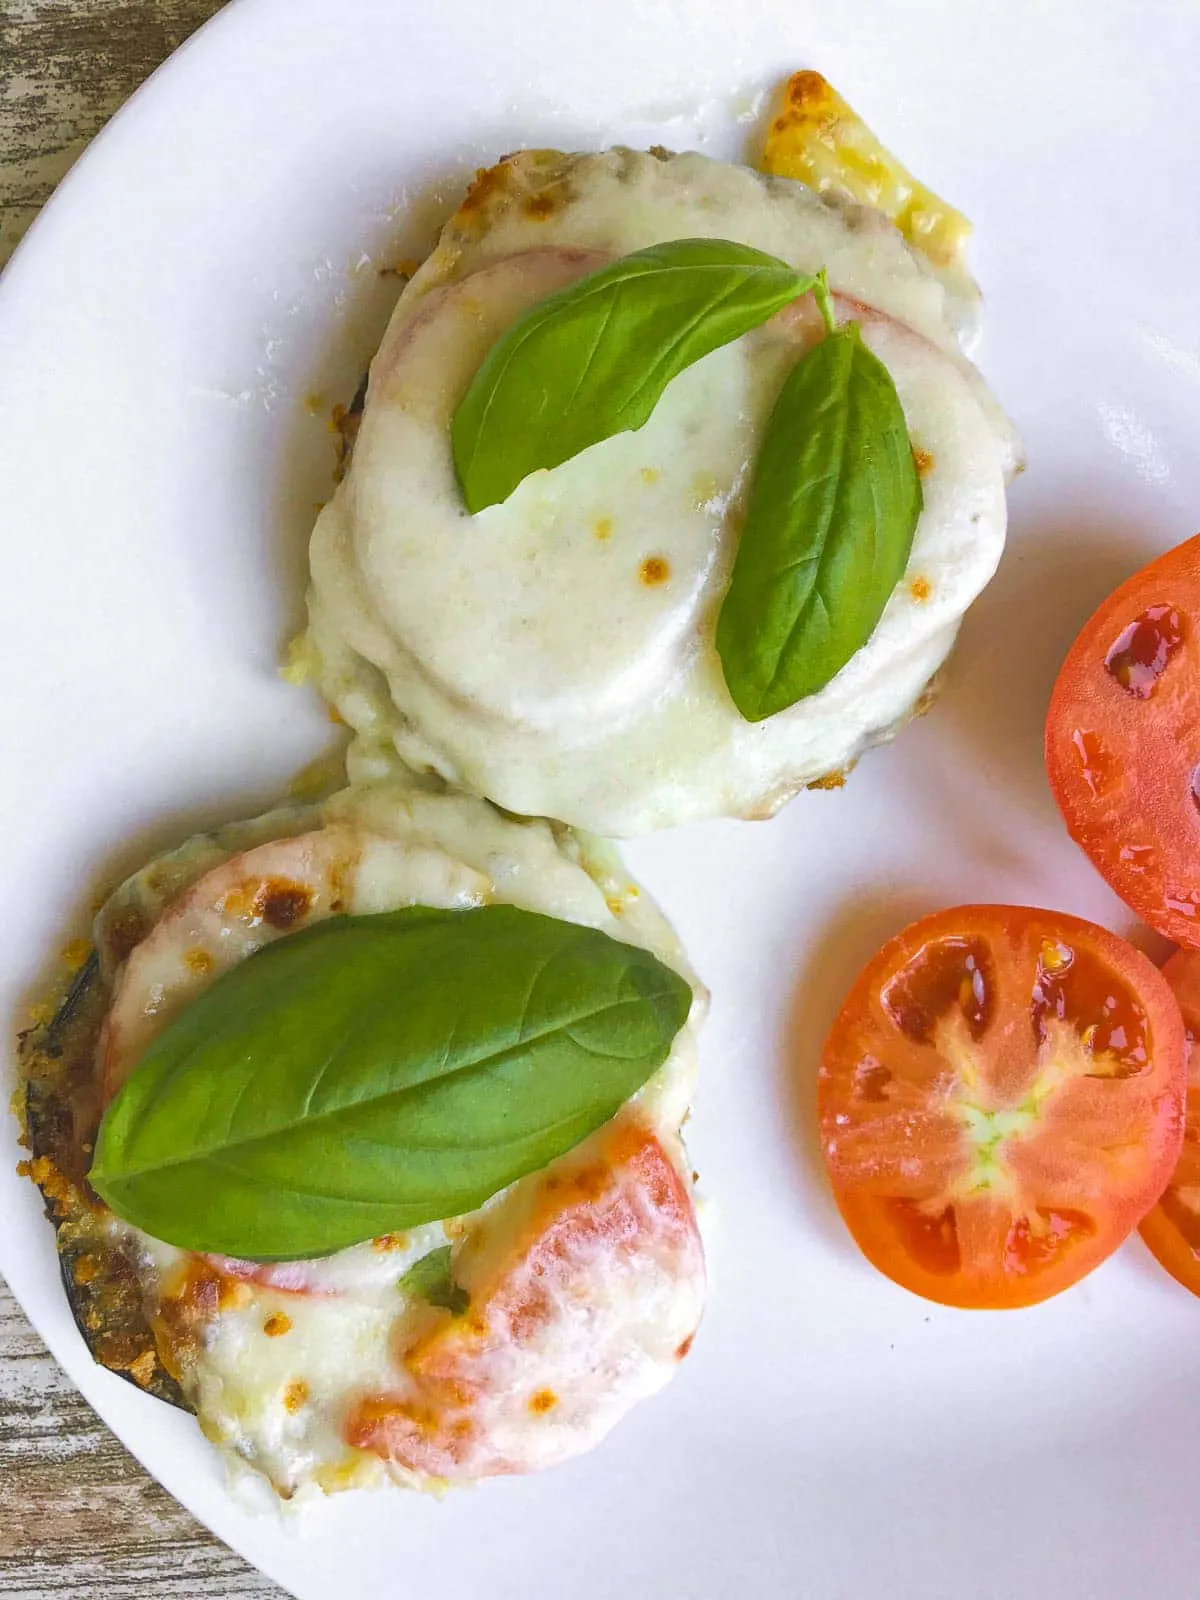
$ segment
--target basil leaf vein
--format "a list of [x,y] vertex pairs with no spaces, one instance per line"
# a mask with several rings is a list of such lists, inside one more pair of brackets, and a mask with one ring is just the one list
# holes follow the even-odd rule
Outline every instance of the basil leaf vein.
[[747,512],[729,586],[717,621],[716,644],[728,690],[743,717],[756,723],[821,690],[868,640],[905,569],[922,505],[922,492],[902,407],[888,371],[863,343],[858,325],[850,322],[827,336],[798,362],[784,384],[767,424],[753,476]]
[[105,1112],[89,1181],[114,1212],[145,1231],[180,1247],[257,1260],[300,1259],[471,1210],[510,1183],[563,1154],[610,1118],[664,1061],[692,1003],[688,983],[649,953],[586,928],[505,905],[463,912],[412,908],[371,916],[334,918],[269,945],[221,977],[162,1031]]
[[814,279],[751,247],[724,240],[680,239],[630,254],[539,303],[515,322],[489,351],[455,412],[450,433],[454,465],[468,510],[475,513],[506,499],[529,473],[558,465],[611,435],[643,426],[670,381],[691,364],[757,326],[814,285]]

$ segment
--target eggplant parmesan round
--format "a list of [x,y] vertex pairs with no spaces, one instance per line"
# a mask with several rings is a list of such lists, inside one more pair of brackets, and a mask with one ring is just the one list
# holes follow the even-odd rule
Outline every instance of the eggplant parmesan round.
[[[705,1273],[689,1170],[679,1133],[689,1102],[704,993],[689,973],[671,929],[607,846],[558,826],[508,818],[483,801],[392,783],[345,790],[317,805],[291,807],[193,839],[135,874],[110,897],[97,918],[94,947],[51,1021],[23,1038],[28,1166],[56,1223],[64,1278],[79,1326],[97,1360],[162,1398],[189,1408],[229,1460],[263,1474],[284,1498],[310,1485],[330,1490],[393,1479],[417,1487],[541,1469],[592,1446],[632,1404],[668,1380],[689,1348],[703,1308]],[[412,905],[453,909],[514,905],[648,950],[692,984],[692,1008],[664,1063],[610,1121],[547,1166],[513,1182],[476,1210],[374,1238],[318,1259],[259,1262],[185,1250],[151,1237],[109,1211],[86,1180],[101,1114],[154,1041],[217,981],[262,948],[337,916],[364,918]]]
[[[957,342],[963,303],[879,211],[700,155],[615,149],[590,156],[526,150],[481,173],[430,256],[403,291],[372,370],[350,469],[312,535],[309,641],[321,688],[355,732],[351,773],[377,776],[395,757],[520,813],[547,815],[610,835],[631,835],[709,815],[767,816],[801,787],[833,780],[912,715],[951,648],[964,611],[994,573],[1006,535],[1005,481],[1018,462],[1014,433]],[[825,268],[840,324],[852,320],[898,390],[920,475],[923,504],[905,569],[870,636],[823,687],[761,721],[746,721],[729,694],[716,646],[716,623],[741,538],[756,455],[783,378],[822,337],[821,319],[799,303],[699,360],[671,381],[645,425],[609,436],[550,470],[533,471],[503,502],[469,515],[451,454],[454,414],[490,349],[526,313],[628,253],[682,238],[733,239],[807,274]]]

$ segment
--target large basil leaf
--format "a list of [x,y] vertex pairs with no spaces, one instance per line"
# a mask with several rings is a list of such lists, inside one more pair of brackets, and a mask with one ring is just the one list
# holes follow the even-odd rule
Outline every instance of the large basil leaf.
[[906,567],[923,497],[901,404],[886,368],[863,344],[858,326],[850,323],[828,335],[791,371],[769,419],[754,472],[746,518],[730,582],[717,622],[716,642],[729,692],[743,717],[756,723],[821,690],[868,640]]
[[755,249],[724,240],[680,239],[630,254],[541,302],[512,325],[490,350],[452,419],[452,446],[455,468],[468,510],[474,513],[503,500],[534,470],[554,467],[607,437],[644,425],[670,380],[699,359],[757,326],[813,286],[814,279]]
[[608,1120],[663,1062],[691,1007],[689,984],[648,953],[589,929],[508,906],[459,911],[413,908],[372,916],[335,918],[269,945],[221,977],[162,1031],[114,1100],[101,1125],[90,1182],[115,1213],[153,1235],[184,1248],[264,1261],[321,1255],[371,1237],[469,1211],[520,1176],[542,1167]]

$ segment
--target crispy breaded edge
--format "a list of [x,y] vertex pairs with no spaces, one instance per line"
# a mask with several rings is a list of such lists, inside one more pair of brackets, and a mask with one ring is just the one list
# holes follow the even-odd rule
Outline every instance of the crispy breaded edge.
[[94,948],[66,985],[49,1020],[31,1027],[19,1036],[18,1055],[20,1082],[15,1107],[30,1155],[17,1169],[37,1184],[54,1231],[61,1275],[72,1315],[94,1361],[143,1390],[179,1408],[190,1410],[179,1384],[164,1365],[148,1318],[136,1265],[115,1240],[108,1224],[109,1214],[85,1179],[101,1114],[94,1076],[95,1048],[109,998]]

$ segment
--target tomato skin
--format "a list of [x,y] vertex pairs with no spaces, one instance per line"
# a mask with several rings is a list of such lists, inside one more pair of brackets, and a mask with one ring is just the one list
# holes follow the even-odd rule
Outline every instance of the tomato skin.
[[1001,1309],[1036,1304],[1077,1282],[1110,1255],[1155,1205],[1174,1167],[1182,1145],[1186,1047],[1181,1014],[1167,981],[1148,959],[1114,934],[1073,916],[1021,907],[966,906],[935,913],[899,933],[863,968],[830,1031],[819,1070],[818,1105],[823,1151],[838,1208],[863,1254],[886,1276],[925,1298],[960,1308]]
[[255,1283],[281,1293],[305,1297],[326,1298],[341,1295],[341,1289],[322,1286],[313,1269],[313,1263],[302,1259],[278,1263],[250,1261],[213,1254],[204,1254],[200,1258],[228,1277],[241,1281]]
[[1045,762],[1050,785],[1069,832],[1107,882],[1137,915],[1177,944],[1200,948],[1200,625],[1200,536],[1196,536],[1149,564],[1111,594],[1087,622],[1066,656],[1051,696],[1045,731]]
[[1160,1263],[1183,1287],[1200,1296],[1200,1212],[1194,1203],[1200,1195],[1200,1046],[1200,953],[1190,950],[1179,950],[1164,964],[1163,973],[1172,986],[1182,1010],[1187,1036],[1188,1075],[1184,1140],[1181,1156],[1162,1198],[1140,1225],[1142,1238]]

